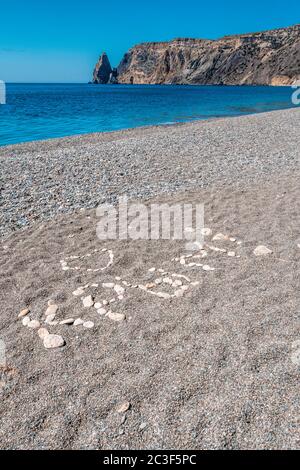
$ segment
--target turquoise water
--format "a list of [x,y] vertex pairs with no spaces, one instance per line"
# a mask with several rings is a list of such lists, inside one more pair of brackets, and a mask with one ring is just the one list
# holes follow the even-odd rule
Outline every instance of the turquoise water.
[[78,84],[7,84],[7,105],[0,105],[0,146],[27,141],[94,132],[110,131],[141,126],[208,119],[213,117],[234,116],[292,107],[291,97],[293,89],[286,87],[229,87],[207,86],[150,86],[136,85],[101,86]]

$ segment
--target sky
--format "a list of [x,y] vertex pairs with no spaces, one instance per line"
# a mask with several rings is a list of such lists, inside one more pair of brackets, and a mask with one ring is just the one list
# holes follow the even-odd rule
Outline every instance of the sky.
[[113,0],[41,0],[0,0],[0,79],[8,82],[85,83],[91,80],[93,68],[99,56],[103,51],[107,52],[112,66],[117,66],[126,51],[134,45],[141,42],[170,40],[176,37],[190,37],[215,39],[225,35],[244,33],[289,26],[300,22],[299,0],[290,0],[286,2],[279,0],[253,0],[247,3],[240,0],[204,0],[133,0],[129,1]]

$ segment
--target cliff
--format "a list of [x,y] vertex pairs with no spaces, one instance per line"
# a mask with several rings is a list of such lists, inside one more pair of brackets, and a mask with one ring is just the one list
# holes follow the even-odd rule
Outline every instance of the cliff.
[[193,39],[176,39],[169,42],[147,43],[139,44],[128,51],[124,56],[117,70],[118,83],[153,84],[188,84],[241,85],[245,84],[254,85],[290,85],[300,79],[300,24],[292,27],[257,33],[224,37],[217,40]]
[[98,84],[107,84],[110,78],[112,71],[112,70],[107,54],[104,52],[100,57],[95,67],[93,75],[93,83]]

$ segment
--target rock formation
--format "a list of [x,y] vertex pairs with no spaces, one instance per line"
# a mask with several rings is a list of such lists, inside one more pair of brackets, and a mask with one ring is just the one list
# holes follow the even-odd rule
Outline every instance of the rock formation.
[[104,52],[100,57],[96,66],[94,70],[93,77],[93,83],[98,84],[107,84],[109,81],[110,77],[112,73],[112,70],[107,54]]
[[170,42],[144,43],[134,47],[126,53],[118,68],[118,82],[128,84],[189,84],[234,85],[290,85],[300,79],[300,24],[296,26],[258,33],[229,36],[217,40],[189,39],[176,39]]

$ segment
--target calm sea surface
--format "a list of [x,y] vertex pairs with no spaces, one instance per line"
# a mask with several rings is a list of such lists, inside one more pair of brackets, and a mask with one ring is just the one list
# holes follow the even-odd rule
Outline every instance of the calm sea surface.
[[34,140],[94,132],[110,131],[141,126],[208,119],[213,117],[234,116],[292,107],[291,97],[293,90],[288,87],[228,87],[206,86],[133,86],[120,85],[116,86],[99,86],[80,84],[7,84],[7,105],[0,105],[0,145],[4,145]]

